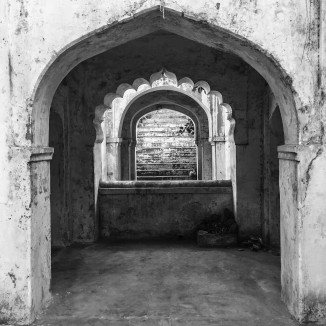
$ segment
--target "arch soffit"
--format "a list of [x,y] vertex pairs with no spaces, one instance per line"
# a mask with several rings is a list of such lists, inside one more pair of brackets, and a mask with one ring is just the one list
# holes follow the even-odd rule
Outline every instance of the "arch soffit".
[[[175,74],[164,69],[151,75],[149,81],[143,78],[139,78],[134,81],[132,85],[124,83],[117,88],[116,93],[108,93],[104,98],[104,104],[99,106],[95,110],[95,114],[94,123],[96,131],[96,142],[101,142],[104,138],[103,130],[101,126],[103,120],[108,119],[107,115],[111,114],[113,120],[110,124],[115,131],[110,137],[118,138],[121,133],[126,115],[136,102],[146,98],[145,94],[153,97],[146,105],[146,102],[140,104],[139,109],[154,104],[153,101],[156,97],[157,105],[165,101],[185,107],[185,101],[190,106],[194,105],[201,108],[205,113],[208,120],[210,138],[212,134],[211,126],[212,120],[212,113],[215,107],[220,106],[227,114],[230,120],[232,115],[231,107],[227,104],[224,105],[222,95],[217,91],[211,90],[210,85],[205,81],[199,81],[195,83],[188,77],[178,80]],[[182,100],[176,101],[176,97],[181,93]]]
[[296,107],[301,105],[299,98],[292,85],[291,79],[277,61],[262,48],[252,41],[223,28],[208,23],[204,24],[196,19],[174,10],[165,7],[165,20],[160,11],[160,6],[154,6],[138,13],[134,17],[123,19],[110,25],[106,25],[87,34],[66,45],[50,60],[38,78],[28,105],[32,107],[32,113],[30,126],[31,130],[29,138],[34,146],[48,146],[49,112],[53,96],[62,79],[75,67],[84,60],[130,41],[159,30],[165,30],[223,51],[231,52],[237,55],[255,69],[265,78],[275,95],[279,104],[283,122],[285,135],[285,143],[294,144],[299,142],[298,116]]

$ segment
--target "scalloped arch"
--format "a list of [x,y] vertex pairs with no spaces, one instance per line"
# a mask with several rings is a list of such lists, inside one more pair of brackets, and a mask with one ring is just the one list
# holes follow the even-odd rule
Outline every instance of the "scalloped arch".
[[[179,89],[186,91],[195,95],[200,99],[198,89],[203,89],[207,95],[213,94],[218,95],[220,105],[223,101],[222,96],[218,91],[212,90],[209,84],[205,81],[199,81],[195,83],[191,78],[187,77],[181,78],[179,81],[176,76],[173,72],[169,72],[164,68],[157,72],[151,75],[149,81],[144,78],[139,78],[135,79],[132,85],[125,83],[119,85],[115,93],[108,93],[105,97],[104,104],[110,107],[112,107],[115,99],[119,97],[128,100],[137,95],[148,89],[163,86],[173,86]],[[126,95],[129,90],[131,94],[134,94],[134,96]]]
[[[165,87],[168,87],[180,92],[187,94],[198,101],[204,109],[208,117],[211,110],[210,107],[214,101],[218,105],[222,105],[223,101],[222,94],[215,90],[211,90],[209,83],[205,81],[199,81],[195,83],[190,77],[184,77],[178,80],[177,75],[163,68],[161,70],[152,74],[148,80],[144,78],[136,78],[132,84],[124,83],[120,84],[114,93],[109,93],[104,96],[104,107],[108,110],[119,107],[115,115],[115,119],[120,120],[124,118],[125,111],[126,111],[134,98],[142,96],[145,92],[159,90]],[[98,109],[93,122],[96,130],[96,142],[100,142],[103,141],[103,130],[101,126],[104,118],[105,111],[102,106],[99,106],[103,109]],[[232,110],[230,106],[228,106],[229,113],[232,117]],[[114,137],[118,137],[118,135],[111,135]]]

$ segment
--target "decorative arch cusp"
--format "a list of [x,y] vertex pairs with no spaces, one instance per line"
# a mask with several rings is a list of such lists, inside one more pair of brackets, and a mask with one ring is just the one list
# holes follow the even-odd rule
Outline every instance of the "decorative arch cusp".
[[[180,105],[185,106],[184,102],[186,98],[189,105],[196,105],[201,107],[205,112],[210,124],[212,123],[211,118],[211,106],[215,104],[223,106],[222,94],[216,91],[211,91],[208,83],[204,81],[200,81],[195,83],[188,77],[178,80],[175,74],[164,69],[162,70],[151,75],[149,81],[144,78],[139,78],[134,81],[132,85],[124,83],[119,86],[115,93],[108,93],[105,97],[102,105],[96,108],[95,113],[94,124],[97,132],[96,137],[97,142],[103,138],[103,130],[101,130],[101,123],[105,119],[105,115],[109,115],[110,110],[114,110],[113,125],[113,133],[109,136],[113,138],[119,137],[122,131],[122,127],[127,113],[130,108],[138,100],[145,97],[146,94],[154,93],[152,97],[157,99],[156,104],[165,103]],[[153,99],[142,104],[142,108],[155,104]],[[182,100],[176,98],[179,94],[184,95]],[[166,98],[162,98],[165,94]]]

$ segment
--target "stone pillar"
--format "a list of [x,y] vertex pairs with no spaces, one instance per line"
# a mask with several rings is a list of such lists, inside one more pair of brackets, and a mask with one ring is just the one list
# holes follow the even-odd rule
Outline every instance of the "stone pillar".
[[136,168],[137,170],[136,159],[136,151],[137,141],[135,140],[130,140],[129,145],[129,163],[130,171],[129,169],[130,175],[129,180],[136,180],[137,178],[137,173]]
[[301,297],[301,285],[302,281],[301,276],[300,246],[301,238],[301,232],[299,228],[300,221],[297,219],[301,216],[298,210],[298,160],[296,150],[285,146],[279,146],[279,153],[280,174],[279,179],[281,204],[280,202],[281,228],[281,271],[282,299],[287,305],[292,314],[297,315],[300,309],[298,305],[301,305],[299,298]]
[[109,108],[103,105],[100,105],[95,108],[95,117],[93,121],[94,126],[96,131],[96,137],[93,149],[94,169],[94,200],[95,222],[95,233],[94,235],[96,239],[99,234],[99,215],[98,198],[98,194],[99,184],[101,180],[107,181],[107,175],[106,152],[106,125],[104,122],[104,114]]
[[129,139],[123,139],[121,143],[121,180],[136,180],[136,159],[135,150],[137,142],[135,140]]
[[107,180],[110,181],[117,181],[121,180],[121,149],[122,139],[120,138],[108,138],[106,139],[107,167]]
[[6,323],[29,324],[34,320],[36,315],[50,298],[51,260],[50,207],[50,162],[53,152],[53,148],[43,147],[30,148],[26,147],[10,147],[9,152],[10,175],[9,198],[7,199],[5,211],[6,216],[1,218],[0,233],[0,245],[2,249],[0,257],[0,319]]
[[126,180],[124,181],[130,180],[130,156],[129,151],[130,143],[130,139],[123,139],[121,143],[121,180]]
[[325,190],[326,178],[326,150],[325,145],[285,145],[279,147],[280,178],[281,218],[281,256],[282,268],[281,272],[282,292],[282,297],[291,313],[301,321],[313,322],[319,320],[326,321],[326,220],[325,216],[326,206],[326,194]]
[[198,141],[198,152],[200,152],[200,155],[198,156],[198,160],[200,156],[201,158],[201,170],[202,180],[212,180],[212,147],[208,139],[207,138],[203,138]]
[[201,142],[200,140],[196,139],[195,141],[197,149],[197,180],[203,180],[203,170],[202,172],[203,166],[203,152]]
[[228,170],[228,163],[230,164],[229,160],[227,156],[228,156],[227,146],[225,137],[221,136],[222,137],[214,136],[210,141],[210,143],[212,147],[212,179],[215,180],[225,180],[230,179],[230,174],[229,176],[227,172]]
[[51,263],[51,223],[50,200],[50,163],[53,153],[53,148],[46,147],[44,148],[32,148],[30,160],[31,186],[31,290],[32,302],[38,312],[44,304],[50,297]]

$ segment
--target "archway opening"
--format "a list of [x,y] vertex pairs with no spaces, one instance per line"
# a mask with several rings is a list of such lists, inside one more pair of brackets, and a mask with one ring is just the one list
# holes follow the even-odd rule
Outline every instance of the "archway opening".
[[[70,70],[75,67],[59,88],[57,92],[65,85],[69,88],[68,105],[69,117],[65,116],[68,138],[66,142],[71,151],[67,154],[70,158],[72,174],[69,192],[72,196],[70,200],[74,205],[69,216],[72,242],[93,242],[98,236],[98,221],[95,217],[94,207],[98,193],[93,189],[94,181],[92,155],[95,133],[92,128],[93,110],[108,91],[114,91],[116,87],[122,83],[130,83],[139,76],[147,76],[161,68],[163,64],[180,75],[190,75],[195,80],[206,79],[224,94],[227,103],[232,104],[237,125],[235,135],[237,158],[237,180],[238,222],[240,226],[240,237],[259,236],[266,218],[262,199],[264,195],[262,178],[264,169],[264,156],[261,150],[264,142],[263,120],[266,109],[265,95],[272,90],[279,105],[284,127],[284,138],[286,143],[296,143],[298,139],[296,113],[293,95],[290,85],[286,84],[286,79],[283,72],[276,63],[251,44],[238,38],[230,33],[202,25],[174,13],[167,13],[167,19],[158,25],[154,22],[161,17],[158,11],[151,11],[124,24],[118,32],[120,38],[107,38],[108,34],[115,33],[114,28],[89,36],[64,50],[43,75],[35,94],[33,113],[33,145],[47,147],[50,105],[57,87]],[[202,201],[182,211],[181,218],[186,214],[195,216]],[[121,218],[125,223],[133,218],[134,212],[130,210]],[[172,52],[168,53],[163,49],[171,49],[170,42],[174,42],[177,55]],[[117,147],[122,146],[119,139],[105,139],[117,143]],[[135,28],[136,24],[150,26],[149,29]],[[188,46],[192,50],[187,52],[195,55],[184,56],[185,50]],[[218,50],[219,44],[224,44],[226,52]],[[137,60],[141,60],[146,65],[137,65]],[[89,39],[93,41],[96,46],[90,46]],[[120,40],[116,44],[108,39]],[[137,34],[140,29],[146,36]],[[205,61],[197,60],[204,55]],[[158,49],[155,54],[152,49]],[[84,64],[78,65],[82,60]]]
[[156,110],[146,114],[138,120],[137,127],[136,166],[136,176],[137,180],[197,180],[197,152],[195,140],[195,126],[191,118],[176,111],[169,110],[160,105],[156,105]]

